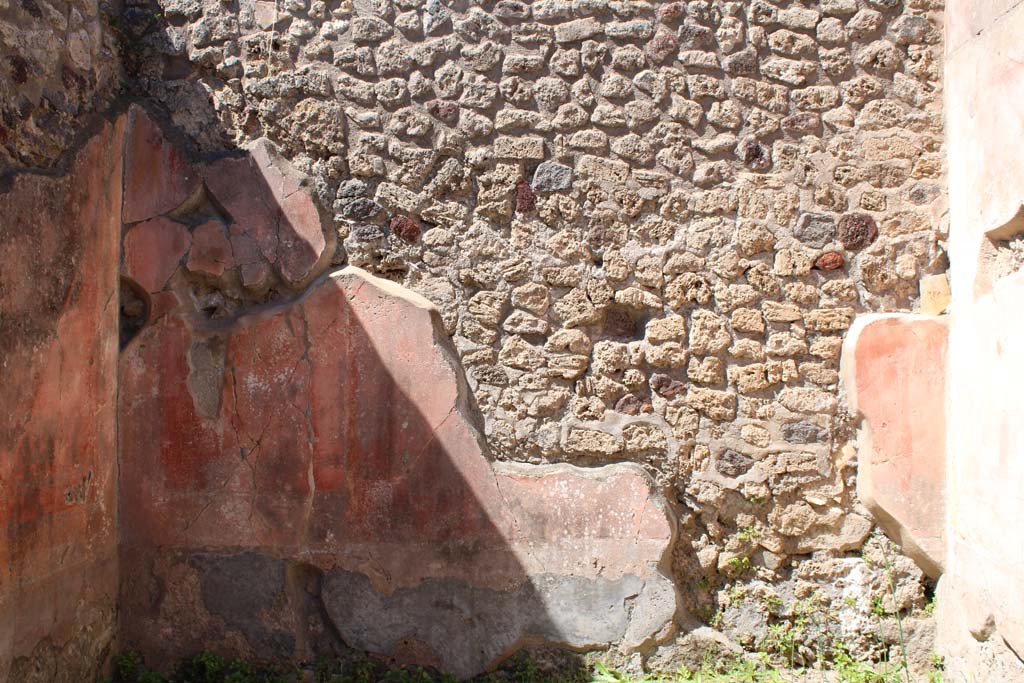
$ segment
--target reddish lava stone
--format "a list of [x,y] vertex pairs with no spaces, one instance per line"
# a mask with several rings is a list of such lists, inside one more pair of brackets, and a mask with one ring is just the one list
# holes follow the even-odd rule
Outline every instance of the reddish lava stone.
[[674,54],[679,43],[671,32],[663,29],[658,31],[648,44],[648,53],[656,63],[661,63]]
[[678,21],[683,18],[686,12],[685,5],[681,2],[671,2],[658,9],[657,16],[659,20],[668,23]]
[[458,122],[459,114],[459,105],[453,102],[435,99],[427,102],[426,105],[428,110],[432,115],[448,124],[453,125]]
[[846,264],[843,255],[838,252],[824,252],[815,262],[815,267],[821,270],[828,271],[840,269]]
[[682,392],[685,388],[685,384],[664,374],[655,374],[650,381],[650,385],[653,390],[660,395],[666,398],[670,398]]
[[870,215],[853,213],[844,215],[840,218],[837,225],[837,237],[847,249],[854,250],[863,248],[874,242],[878,235],[878,229],[875,221]]
[[420,234],[420,229],[417,223],[407,216],[393,216],[390,221],[390,231],[401,239],[407,242],[413,242],[417,240]]
[[537,196],[530,184],[525,180],[520,180],[516,186],[516,212],[523,214],[531,212],[535,209]]

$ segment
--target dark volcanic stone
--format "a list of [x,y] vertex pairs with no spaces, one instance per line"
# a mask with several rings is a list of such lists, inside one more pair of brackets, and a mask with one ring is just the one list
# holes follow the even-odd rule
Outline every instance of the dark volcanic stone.
[[915,204],[920,205],[925,204],[935,198],[939,194],[939,190],[935,185],[917,184],[908,192],[908,200]]
[[827,431],[821,427],[805,421],[789,423],[783,425],[781,430],[784,439],[788,442],[796,444],[801,444],[820,443],[826,441],[828,437]]
[[739,477],[748,471],[754,462],[752,459],[737,452],[732,450],[726,450],[717,457],[715,463],[717,471],[724,476],[731,478]]
[[673,379],[669,376],[664,374],[654,374],[650,381],[650,385],[653,391],[666,398],[670,398],[682,392],[685,388],[685,384],[678,380]]
[[544,192],[552,192],[570,189],[574,172],[569,167],[554,161],[545,161],[538,166],[533,177],[532,186],[534,190]]
[[342,212],[346,218],[354,220],[365,220],[378,214],[382,211],[382,207],[376,202],[368,198],[363,197],[355,200],[345,206]]
[[494,366],[479,366],[472,371],[474,376],[479,383],[500,386],[504,386],[508,384],[508,378],[504,369]]
[[338,199],[353,199],[365,196],[367,191],[367,186],[363,181],[356,179],[351,179],[342,183],[338,188],[337,195]]
[[802,243],[815,247],[822,247],[833,239],[835,234],[835,222],[833,218],[825,214],[805,213],[800,216],[793,230],[793,236]]
[[709,48],[713,43],[711,30],[703,26],[692,24],[687,24],[680,27],[678,32],[680,49],[704,49]]
[[365,224],[354,227],[350,234],[350,238],[356,241],[368,242],[383,239],[385,235],[380,228],[374,225]]
[[837,227],[837,237],[847,249],[855,250],[864,248],[874,242],[878,235],[878,229],[875,220],[867,214],[846,214],[839,219]]
[[737,149],[737,153],[742,162],[750,169],[756,171],[765,171],[771,168],[771,159],[769,150],[752,137],[746,137],[739,145]]
[[42,18],[42,13],[37,2],[36,4],[35,0],[22,0],[22,7],[32,16],[37,19]]
[[627,394],[618,401],[615,407],[615,411],[634,416],[640,414],[642,407],[642,403],[639,398],[632,394]]
[[10,64],[11,76],[15,83],[19,84],[23,84],[27,81],[29,68],[28,62],[19,55],[13,55],[8,58]]

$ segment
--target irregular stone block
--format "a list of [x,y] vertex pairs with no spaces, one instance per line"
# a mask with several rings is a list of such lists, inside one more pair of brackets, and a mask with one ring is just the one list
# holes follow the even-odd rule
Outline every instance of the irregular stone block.
[[855,250],[861,249],[873,243],[878,235],[878,229],[875,220],[867,214],[847,214],[840,218],[837,226],[836,235],[846,249]]
[[[628,649],[669,633],[676,607],[675,589],[664,569],[674,530],[668,507],[641,469],[627,463],[592,469],[491,464],[471,406],[470,394],[436,308],[415,293],[351,267],[321,278],[300,300],[214,328],[191,331],[179,310],[151,324],[121,358],[122,514],[127,578],[122,595],[129,644],[164,662],[218,638],[226,626],[244,654],[309,655],[299,647],[312,647],[300,628],[307,592],[288,588],[296,571],[316,582],[316,610],[349,645],[471,676],[533,639],[587,649],[613,641]],[[181,602],[194,585],[207,586],[235,565],[264,585],[249,602],[205,586],[199,602]],[[148,589],[142,566],[152,566],[165,587],[159,596]],[[167,610],[168,601],[193,607]]]
[[506,137],[498,137],[494,143],[494,153],[498,157],[517,159],[532,159],[536,160],[544,158],[544,142],[543,138],[529,137],[516,138]]
[[543,192],[553,192],[570,189],[572,182],[573,173],[571,168],[554,161],[547,161],[538,165],[534,175],[532,185],[535,190]]
[[863,418],[858,434],[858,495],[880,525],[929,576],[937,577],[942,568],[944,549],[945,437],[945,392],[947,327],[944,319],[903,314],[863,315],[853,323],[844,344],[841,365],[842,378],[847,388],[851,411]]
[[559,43],[565,43],[578,42],[601,34],[605,31],[601,23],[592,18],[586,18],[572,21],[559,25],[555,27],[555,40]]
[[949,305],[951,296],[949,282],[945,273],[922,278],[919,284],[920,296],[920,312],[925,315],[937,315],[943,313]]
[[823,247],[833,239],[835,234],[835,222],[833,218],[822,214],[807,213],[801,215],[792,233],[796,239],[812,247]]
[[577,163],[577,170],[581,175],[593,178],[597,180],[618,183],[623,183],[628,179],[630,167],[627,163],[621,161],[601,158],[589,155],[582,155]]
[[817,269],[827,271],[841,269],[845,264],[845,259],[841,253],[832,251],[824,253],[816,259],[814,264]]

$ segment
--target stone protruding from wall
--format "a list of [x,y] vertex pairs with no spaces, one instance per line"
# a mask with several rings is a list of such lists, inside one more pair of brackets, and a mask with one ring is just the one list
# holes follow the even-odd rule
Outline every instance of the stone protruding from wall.
[[938,649],[946,658],[949,680],[1024,681],[1024,525],[1020,524],[1024,486],[1024,436],[1020,396],[1024,380],[1024,278],[1021,272],[1024,229],[1019,213],[1024,197],[1024,159],[1018,146],[1024,138],[1024,42],[1024,5],[1007,0],[950,0],[947,5],[946,81],[950,95],[945,103],[950,180],[950,257],[953,273],[949,355],[948,546],[946,570],[938,589]]
[[[351,267],[319,279],[299,301],[239,318],[223,326],[191,329],[180,308],[150,322],[122,356],[120,401],[122,532],[126,562],[122,609],[126,642],[165,662],[201,646],[250,656],[303,657],[339,643],[472,676],[530,639],[585,648],[613,643],[633,649],[668,630],[676,610],[675,588],[659,567],[674,537],[667,507],[639,467],[623,464],[588,470],[564,466],[492,466],[476,425],[468,391],[436,309],[419,295]],[[324,622],[310,634],[305,615],[313,614]],[[292,584],[301,573],[304,591]]]
[[201,163],[190,161],[180,146],[167,139],[158,123],[142,107],[132,106],[128,114],[128,139],[125,151],[125,232],[122,272],[155,298],[172,289],[171,276],[178,273],[202,317],[219,319],[237,313],[237,301],[259,302],[273,296],[293,296],[327,268],[335,252],[335,231],[327,229],[317,204],[305,188],[309,180],[279,157],[273,145],[265,140],[255,141],[248,151],[219,156]]
[[121,228],[121,150],[124,126],[121,120],[103,125],[61,177],[21,172],[0,196],[0,458],[0,681],[95,681],[114,640],[117,587],[116,510],[116,386],[118,341],[118,240]]
[[844,342],[842,371],[851,413],[859,416],[857,495],[882,527],[929,576],[938,578],[944,559],[944,525],[947,327],[945,318],[903,314],[866,315],[856,320]]

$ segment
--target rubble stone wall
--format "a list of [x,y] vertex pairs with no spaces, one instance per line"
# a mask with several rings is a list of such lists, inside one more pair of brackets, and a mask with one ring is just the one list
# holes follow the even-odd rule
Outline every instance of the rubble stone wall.
[[[750,625],[718,589],[734,582],[794,587],[831,585],[852,571],[873,524],[853,492],[854,456],[837,371],[842,335],[859,312],[914,310],[921,276],[945,270],[941,76],[941,3],[930,0],[826,0],[822,2],[694,2],[325,0],[257,1],[168,0],[129,8],[129,15],[160,11],[164,24],[140,33],[135,83],[170,112],[173,120],[205,152],[270,138],[290,161],[309,175],[338,239],[329,260],[357,265],[419,291],[439,307],[484,418],[488,446],[502,460],[588,465],[630,460],[644,465],[670,492],[683,520],[674,569],[691,611],[709,620],[722,608],[727,631],[751,644],[766,633],[767,615]],[[277,267],[265,274],[193,290],[211,316],[230,317],[256,303],[295,296],[296,285]],[[906,600],[920,604],[920,586]]]
[[[118,394],[120,587],[120,642],[163,669],[201,649],[227,656],[307,662],[346,654],[349,648],[470,677],[516,653],[525,643],[544,642],[587,651],[613,643],[630,653],[666,639],[676,630],[677,590],[670,573],[675,523],[666,499],[639,465],[621,462],[598,468],[492,462],[464,375],[435,306],[408,289],[350,266],[322,272],[328,237],[304,177],[275,155],[265,140],[246,154],[189,160],[140,106],[127,113],[122,270],[137,302],[119,362]],[[195,287],[213,288],[215,295],[250,278],[298,280],[312,278],[296,299],[212,320],[213,296],[195,297]]]
[[0,4],[0,172],[19,167],[48,168],[72,147],[87,115],[107,109],[121,83],[121,75],[116,22],[110,21],[116,7],[106,5],[101,9],[98,0],[3,0]]
[[[170,143],[157,123],[132,128],[123,180],[125,191],[144,184],[147,203],[112,203],[110,219],[123,224],[121,267],[128,277],[126,336],[180,306],[181,324],[203,338],[271,305],[292,306],[330,269],[348,263],[404,285],[436,304],[482,418],[486,450],[500,460],[585,466],[637,462],[665,490],[679,520],[671,570],[682,601],[683,640],[695,616],[751,648],[770,642],[769,623],[810,620],[795,658],[806,661],[840,643],[858,656],[876,654],[898,637],[876,617],[877,605],[907,614],[925,604],[920,570],[906,557],[888,557],[855,493],[856,450],[837,368],[843,336],[859,312],[915,310],[922,276],[945,271],[940,0],[694,1],[519,0],[132,0],[105,29],[97,7],[52,7],[41,0],[12,0],[0,7],[0,40],[13,49],[0,75],[1,136],[7,165],[48,165],[63,152],[82,114],[98,107],[121,79],[113,54],[120,52],[128,92],[144,95],[177,128]],[[205,411],[219,395],[201,382],[180,405]],[[216,374],[215,353],[181,361],[204,382]],[[183,585],[198,596],[197,571],[229,571],[197,560]],[[268,171],[286,163],[308,175],[297,185]],[[649,664],[671,668],[677,648],[653,652]],[[172,442],[186,461],[198,451]],[[910,636],[928,624],[907,619]],[[151,156],[129,153],[137,143]]]

